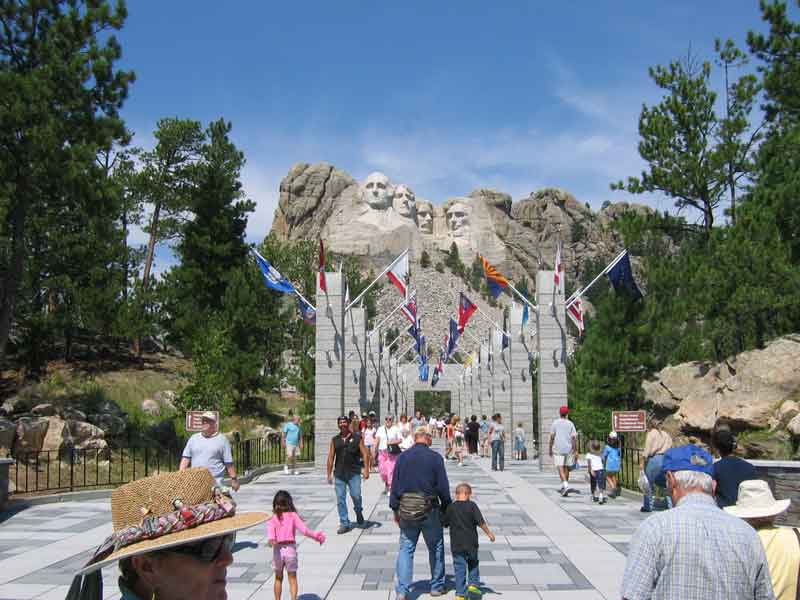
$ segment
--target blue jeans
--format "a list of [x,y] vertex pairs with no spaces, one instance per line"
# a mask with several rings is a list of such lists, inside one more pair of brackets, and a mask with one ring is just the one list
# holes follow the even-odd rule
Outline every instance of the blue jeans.
[[445,590],[445,564],[443,530],[439,510],[435,508],[423,521],[417,522],[400,521],[399,551],[396,563],[397,582],[396,591],[399,596],[408,596],[413,579],[413,559],[420,532],[422,534],[429,551],[429,562],[431,574],[430,586],[432,591]]
[[354,509],[357,514],[362,513],[363,509],[361,491],[361,474],[354,474],[347,480],[343,480],[337,477],[334,477],[335,488],[340,525],[344,527],[351,527],[352,525],[349,520],[346,497],[347,490],[349,489],[350,496],[353,502]]
[[491,442],[492,454],[492,470],[497,470],[504,471],[504,444],[502,440],[495,440]]
[[[666,482],[665,477],[662,472],[663,460],[663,454],[658,454],[651,457],[646,464],[645,469],[645,473],[650,484],[651,488],[651,494],[644,495],[643,502],[643,508],[647,510],[652,510],[653,506],[653,493],[656,486],[666,488]],[[668,508],[672,508],[672,499],[668,494],[666,499]]]
[[477,551],[474,552],[463,552],[453,553],[453,561],[456,591],[456,596],[466,597],[468,585],[480,587],[479,564],[477,556]]

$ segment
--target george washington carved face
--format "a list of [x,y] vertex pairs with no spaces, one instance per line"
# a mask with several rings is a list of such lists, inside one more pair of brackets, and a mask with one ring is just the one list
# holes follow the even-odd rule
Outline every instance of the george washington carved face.
[[362,186],[363,196],[365,200],[373,209],[380,210],[388,209],[392,202],[392,192],[389,180],[385,174],[378,172],[374,172],[369,174]]

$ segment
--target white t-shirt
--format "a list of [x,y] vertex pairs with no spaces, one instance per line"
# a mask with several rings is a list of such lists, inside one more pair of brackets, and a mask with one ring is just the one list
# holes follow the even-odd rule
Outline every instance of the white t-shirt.
[[564,455],[572,453],[572,439],[578,436],[574,424],[569,419],[563,418],[558,418],[553,423],[551,427],[551,432],[554,436],[554,453]]
[[378,443],[378,450],[388,450],[388,442],[399,443],[401,439],[400,429],[395,425],[393,425],[387,429],[385,426],[380,427],[375,434],[375,439]]
[[598,471],[604,468],[602,457],[598,455],[594,454],[590,452],[586,454],[586,460],[590,470],[593,471]]

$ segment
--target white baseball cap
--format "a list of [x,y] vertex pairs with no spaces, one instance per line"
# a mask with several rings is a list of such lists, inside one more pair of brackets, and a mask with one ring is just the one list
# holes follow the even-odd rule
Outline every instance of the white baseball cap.
[[209,420],[213,422],[217,422],[217,417],[215,412],[211,411],[206,411],[201,414],[201,419],[205,420]]

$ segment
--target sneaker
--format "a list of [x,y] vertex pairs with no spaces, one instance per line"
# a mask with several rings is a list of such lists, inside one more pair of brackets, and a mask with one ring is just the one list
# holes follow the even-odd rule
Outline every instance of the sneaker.
[[337,531],[337,534],[345,534],[351,531],[351,527],[349,526],[341,525]]
[[477,597],[481,597],[483,594],[482,590],[478,587],[474,585],[469,585],[468,588],[468,594],[472,594],[472,595]]
[[439,589],[437,590],[431,590],[430,595],[431,596],[435,597],[442,596],[446,595],[447,593],[446,589]]
[[599,500],[599,504],[606,504],[606,498],[604,497]]
[[652,509],[643,507],[641,507],[639,512],[646,513],[652,512]]
[[361,512],[356,512],[357,522],[358,525],[362,525],[364,524],[364,520],[363,513]]
[[594,496],[592,496],[592,501],[596,503],[598,502],[598,497]]
[[283,471],[285,476],[290,474],[289,470],[288,465],[284,465]]
[[295,470],[291,473],[296,476],[301,474],[300,473],[300,472],[296,470]]

